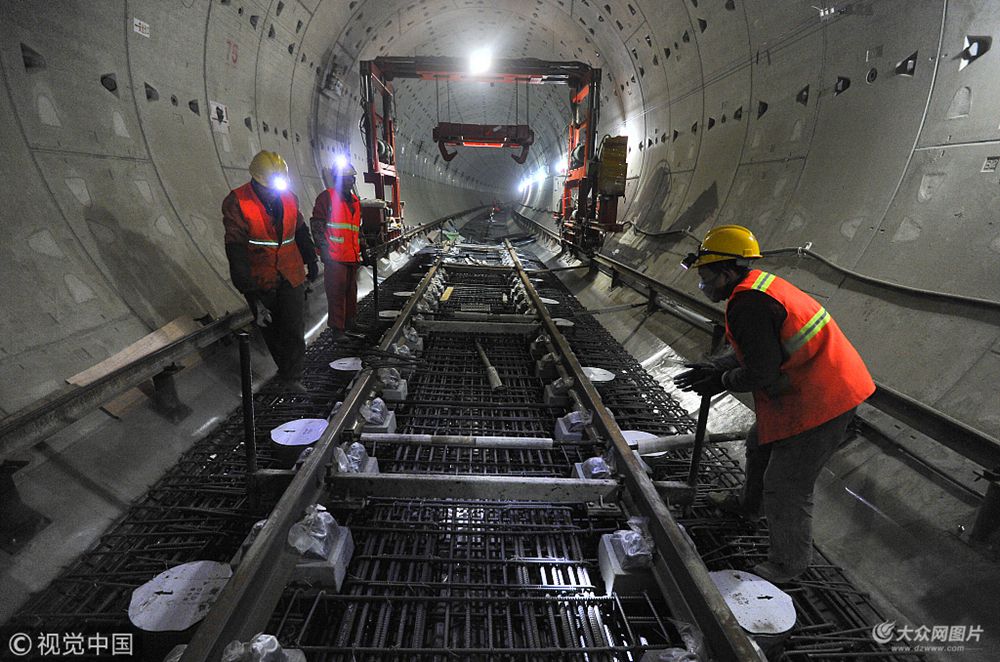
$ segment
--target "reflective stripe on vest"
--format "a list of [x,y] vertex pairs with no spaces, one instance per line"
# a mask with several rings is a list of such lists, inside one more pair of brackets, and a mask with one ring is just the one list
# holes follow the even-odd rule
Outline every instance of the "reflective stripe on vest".
[[[783,342],[783,346],[787,355],[791,355],[803,347],[831,320],[829,313],[821,306],[810,320],[796,331],[792,337]],[[774,281],[776,276],[762,271],[755,280],[750,289],[766,293],[768,288]]]
[[[330,203],[325,232],[327,258],[332,261],[346,263],[356,263],[360,261],[359,237],[361,226],[361,216],[360,203],[353,194],[346,201],[335,189],[326,189]],[[353,210],[351,205],[347,203],[353,201]]]
[[295,242],[295,238],[290,238],[292,239],[287,239],[280,242],[274,241],[248,240],[249,244],[274,247],[287,245]]
[[783,343],[786,353],[790,355],[799,350],[824,328],[831,319],[830,315],[825,309],[821,307],[814,316],[789,339]]

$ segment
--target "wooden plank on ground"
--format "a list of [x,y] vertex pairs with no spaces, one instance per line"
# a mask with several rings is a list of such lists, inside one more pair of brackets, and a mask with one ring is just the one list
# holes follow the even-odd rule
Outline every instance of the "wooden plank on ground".
[[85,386],[118,369],[199,329],[201,325],[191,317],[179,317],[120,351],[97,364],[67,379],[67,383],[79,386]]
[[110,401],[101,406],[100,409],[110,416],[118,420],[122,419],[125,413],[142,403],[148,401],[148,396],[139,388],[132,388]]

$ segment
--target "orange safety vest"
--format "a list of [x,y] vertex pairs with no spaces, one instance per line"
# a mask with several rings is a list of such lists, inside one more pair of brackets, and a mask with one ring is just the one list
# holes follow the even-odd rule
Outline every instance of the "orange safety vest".
[[350,197],[353,204],[353,212],[347,200],[343,199],[335,189],[326,189],[330,196],[330,211],[327,219],[325,235],[328,254],[327,258],[332,261],[347,263],[357,263],[361,261],[359,241],[359,235],[361,224],[361,210],[358,198],[352,193]]
[[[753,391],[760,444],[787,438],[813,428],[851,410],[869,397],[875,391],[875,385],[862,359],[827,311],[819,303],[790,283],[774,275],[758,270],[751,270],[745,279],[734,288],[731,298],[741,291],[754,290],[764,293],[778,301],[787,310],[786,318],[780,330],[783,358],[781,370],[789,382],[777,392]],[[732,335],[727,322],[726,335],[742,363],[743,355]]]
[[274,224],[263,203],[257,196],[250,182],[234,190],[242,214],[248,225],[248,251],[252,275],[260,289],[271,290],[277,288],[281,275],[294,287],[301,285],[305,279],[303,259],[295,241],[298,212],[296,199],[290,192],[280,193],[283,208],[282,237],[276,237]]

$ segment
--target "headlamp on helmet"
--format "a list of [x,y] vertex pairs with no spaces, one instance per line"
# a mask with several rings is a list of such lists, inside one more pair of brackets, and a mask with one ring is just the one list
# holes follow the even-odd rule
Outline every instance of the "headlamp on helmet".
[[289,186],[288,171],[287,165],[283,158],[275,152],[264,150],[254,156],[249,167],[251,177],[261,185],[270,189],[281,191],[287,190]]

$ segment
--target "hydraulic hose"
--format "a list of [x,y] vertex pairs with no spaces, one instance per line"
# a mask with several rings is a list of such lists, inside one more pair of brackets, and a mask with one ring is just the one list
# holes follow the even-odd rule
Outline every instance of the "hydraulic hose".
[[819,261],[836,271],[859,281],[912,295],[953,301],[978,306],[1000,309],[1000,301],[930,290],[908,286],[865,275],[838,265],[819,254],[811,250],[811,241],[804,246],[776,249],[761,252],[763,257],[775,257],[789,255],[796,255],[800,257],[810,257]]

